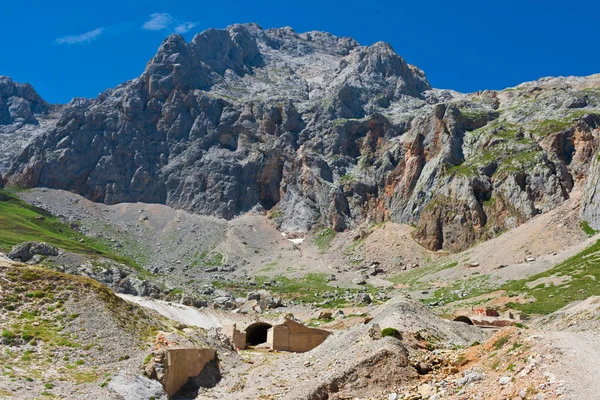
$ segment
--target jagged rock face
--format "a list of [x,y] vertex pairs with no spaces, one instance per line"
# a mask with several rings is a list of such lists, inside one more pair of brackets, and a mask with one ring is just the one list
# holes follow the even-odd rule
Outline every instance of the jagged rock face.
[[353,40],[319,32],[298,34],[289,28],[263,30],[252,23],[199,33],[189,44],[178,34],[167,37],[140,77],[101,94],[96,100],[75,99],[56,114],[56,121],[18,156],[4,180],[8,184],[51,187],[75,191],[97,202],[114,203],[128,201],[156,202],[229,219],[258,205],[270,211],[280,228],[287,231],[308,230],[323,224],[342,231],[368,220],[416,223],[415,237],[430,249],[460,250],[479,239],[490,237],[564,202],[576,181],[585,178],[598,144],[598,115],[600,111],[600,79],[596,76],[585,78],[557,78],[528,83],[503,91],[465,95],[431,88],[422,71],[408,64],[384,42],[364,48]]
[[[207,30],[187,44],[181,36],[173,35],[165,40],[141,77],[104,93],[94,100],[76,99],[64,107],[54,128],[23,152],[9,175],[12,183],[28,186],[45,186],[76,191],[93,200],[111,204],[126,201],[159,202],[229,219],[259,203],[269,210],[284,197],[294,203],[294,191],[300,190],[302,203],[306,203],[313,217],[302,216],[289,229],[306,229],[330,219],[338,219],[340,228],[345,226],[344,218],[336,217],[336,197],[332,173],[327,163],[319,157],[314,160],[324,167],[324,175],[311,180],[311,168],[300,175],[309,180],[306,190],[311,191],[319,185],[320,193],[303,194],[301,182],[294,182],[294,188],[286,183],[297,179],[306,163],[299,154],[320,144],[322,129],[329,129],[333,117],[361,117],[376,107],[375,103],[410,96],[421,105],[424,101],[416,98],[429,86],[421,71],[409,65],[388,46],[379,43],[365,49],[352,40],[319,33],[298,35],[289,29],[264,31],[255,25],[237,25],[224,30]],[[375,93],[385,96],[374,101]],[[330,217],[326,211],[333,207]],[[311,202],[313,195],[320,198]]]
[[36,137],[43,133],[45,129],[45,120],[54,107],[46,103],[29,84],[16,83],[6,76],[0,76],[0,174],[10,168],[10,164],[14,155],[20,152]]
[[588,223],[590,227],[600,232],[600,194],[598,189],[600,188],[600,153],[594,156],[584,190],[584,196],[582,202],[582,211],[581,215],[582,219]]
[[4,133],[10,130],[15,130],[19,127],[25,124],[38,124],[34,114],[47,113],[51,108],[37,93],[30,84],[22,84],[13,82],[9,77],[4,76],[0,76],[0,132]]

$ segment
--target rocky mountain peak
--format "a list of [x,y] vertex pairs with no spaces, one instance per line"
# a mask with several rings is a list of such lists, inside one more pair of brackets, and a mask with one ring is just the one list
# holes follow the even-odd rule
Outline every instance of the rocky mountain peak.
[[36,114],[41,114],[49,112],[52,107],[41,98],[31,85],[27,84],[16,83],[10,78],[6,76],[0,76],[0,132],[7,132],[16,130],[25,124],[37,124],[38,122],[35,117]]
[[[280,230],[304,231],[325,225],[341,231],[368,221],[392,221],[416,224],[415,238],[431,249],[462,250],[469,244],[519,224],[564,202],[578,180],[584,179],[598,147],[599,130],[594,115],[600,114],[600,82],[599,77],[546,79],[502,91],[488,91],[469,95],[433,89],[422,71],[409,64],[384,41],[361,47],[355,40],[321,32],[296,33],[292,28],[263,29],[255,24],[241,24],[222,29],[210,29],[196,35],[190,43],[178,34],[167,37],[140,77],[102,93],[96,100],[75,99],[54,114],[42,134],[10,154],[15,161],[3,179],[6,184],[49,187],[74,191],[100,203],[153,202],[229,219],[253,209],[269,210]],[[2,79],[2,102],[18,90]],[[42,103],[26,90],[20,89],[33,109]],[[586,215],[596,216],[595,209],[586,208]]]

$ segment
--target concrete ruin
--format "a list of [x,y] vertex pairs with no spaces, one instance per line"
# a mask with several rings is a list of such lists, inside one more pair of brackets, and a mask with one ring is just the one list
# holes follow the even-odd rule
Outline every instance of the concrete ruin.
[[153,357],[146,368],[146,375],[160,382],[164,388],[169,398],[173,396],[187,383],[189,378],[198,376],[209,362],[215,359],[216,351],[208,348],[164,348],[153,352]]
[[477,326],[484,328],[499,328],[514,325],[520,321],[528,320],[528,315],[521,313],[515,315],[512,311],[501,315],[495,308],[475,308],[470,310],[457,313],[453,320],[455,321]]
[[308,327],[290,318],[286,318],[281,322],[274,324],[264,322],[256,322],[249,325],[243,329],[239,329],[235,324],[225,327],[222,331],[232,342],[237,349],[245,349],[249,346],[255,346],[266,344],[269,349],[281,351],[300,352],[305,352],[311,350],[321,344],[331,333],[329,331]]

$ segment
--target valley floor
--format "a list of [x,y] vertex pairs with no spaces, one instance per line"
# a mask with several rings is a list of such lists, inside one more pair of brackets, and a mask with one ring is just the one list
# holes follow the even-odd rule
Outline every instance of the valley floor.
[[[94,203],[68,192],[38,189],[18,193],[20,197],[59,216],[56,220],[23,210],[29,230],[31,221],[44,221],[43,232],[56,228],[48,239],[54,246],[70,246],[57,256],[35,258],[44,268],[61,270],[101,280],[148,319],[156,329],[182,334],[177,325],[218,343],[222,380],[215,386],[180,398],[219,399],[438,399],[595,399],[600,391],[595,378],[596,363],[600,358],[600,314],[597,260],[600,255],[598,236],[589,236],[579,228],[579,190],[573,190],[571,199],[552,211],[537,216],[521,226],[457,254],[427,251],[412,240],[413,227],[395,223],[373,224],[342,233],[324,230],[287,238],[275,229],[267,215],[249,214],[231,221],[199,216],[154,204],[122,204],[111,206]],[[217,329],[234,323],[245,324],[261,319],[275,320],[288,313],[306,324],[335,332],[321,346],[302,354],[267,351],[259,348],[237,351],[218,341]],[[477,328],[446,320],[490,307],[503,314],[522,313],[532,318],[487,336]],[[19,311],[27,292],[3,294],[2,326],[21,327],[23,319],[36,317]],[[3,368],[0,397],[21,398],[31,383],[7,363]],[[123,348],[113,353],[126,370],[137,373],[151,342],[141,341],[133,357]],[[106,376],[85,383],[107,398],[115,397],[104,387],[112,376],[103,365]],[[81,389],[76,386],[61,390],[62,384],[48,381],[50,394],[65,398]],[[393,327],[402,332],[402,340],[379,337],[381,329]],[[16,349],[7,342],[2,345],[5,357],[35,348]],[[40,311],[51,297],[37,298],[31,294]],[[321,311],[332,311],[333,317],[318,319]],[[73,368],[72,361],[64,361],[65,375]],[[417,374],[416,365],[428,372]]]

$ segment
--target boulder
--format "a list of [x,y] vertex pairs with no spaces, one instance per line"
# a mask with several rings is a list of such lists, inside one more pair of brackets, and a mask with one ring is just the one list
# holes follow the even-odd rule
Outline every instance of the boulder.
[[13,247],[11,251],[8,255],[10,259],[19,261],[26,262],[32,259],[35,255],[44,256],[57,256],[59,252],[58,248],[52,246],[44,242],[27,242]]
[[370,304],[372,303],[372,299],[369,293],[360,293],[356,295],[355,300],[357,303],[364,304]]
[[327,320],[332,319],[332,312],[330,311],[320,311],[317,317],[317,319],[322,320]]
[[363,277],[352,278],[352,283],[359,285],[365,285],[367,283],[365,278]]
[[128,373],[124,371],[121,371],[112,377],[108,385],[108,390],[115,394],[119,398],[123,400],[146,400],[150,399],[161,400],[168,400],[168,396],[163,387],[158,381],[151,379],[139,374]]

